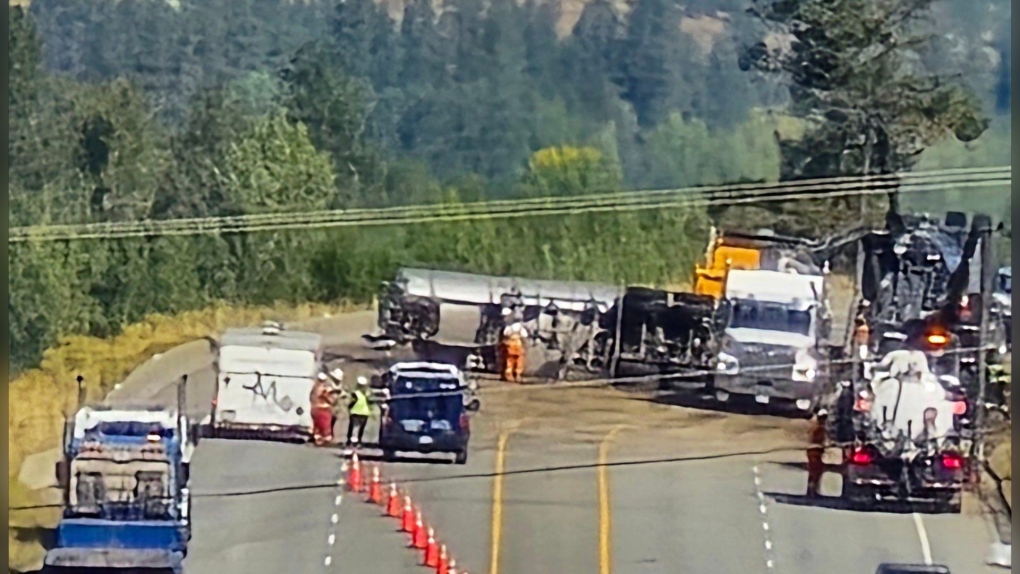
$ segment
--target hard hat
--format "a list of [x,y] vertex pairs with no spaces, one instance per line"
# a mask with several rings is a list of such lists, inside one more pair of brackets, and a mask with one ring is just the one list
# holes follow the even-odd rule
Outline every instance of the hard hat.
[[357,385],[362,386],[368,385],[369,382],[367,378],[363,376],[359,376],[357,380]]
[[816,416],[819,418],[824,418],[828,416],[828,412],[827,409],[822,408],[817,411]]
[[501,312],[503,316],[507,316],[511,314],[512,313],[512,309],[508,307],[503,307]]
[[338,380],[342,380],[344,376],[343,372],[340,368],[336,368],[331,371],[331,375],[336,379]]
[[320,372],[318,375],[318,380],[323,381],[324,381],[327,379],[327,375],[324,373]]

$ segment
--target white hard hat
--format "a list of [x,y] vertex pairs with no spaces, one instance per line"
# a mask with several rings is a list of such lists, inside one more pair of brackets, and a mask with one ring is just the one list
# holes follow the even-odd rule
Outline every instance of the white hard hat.
[[357,380],[357,384],[360,386],[368,385],[369,382],[367,378],[363,376],[359,376]]
[[829,413],[828,413],[827,409],[822,408],[817,411],[816,416],[819,417],[827,417]]
[[320,372],[318,375],[318,380],[323,381],[327,379],[327,375],[324,373]]
[[331,375],[336,379],[338,380],[342,380],[344,376],[343,372],[340,368],[336,368],[331,371]]
[[512,313],[512,309],[508,307],[503,307],[501,312],[503,316],[506,316],[511,314]]

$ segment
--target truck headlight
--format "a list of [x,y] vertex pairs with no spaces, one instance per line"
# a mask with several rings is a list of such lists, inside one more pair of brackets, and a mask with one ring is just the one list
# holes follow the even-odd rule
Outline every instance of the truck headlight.
[[794,368],[793,375],[794,380],[811,382],[816,379],[817,374],[816,370],[812,367],[799,366]]
[[718,353],[717,358],[716,371],[722,374],[736,374],[739,370],[739,361],[734,357],[725,353]]

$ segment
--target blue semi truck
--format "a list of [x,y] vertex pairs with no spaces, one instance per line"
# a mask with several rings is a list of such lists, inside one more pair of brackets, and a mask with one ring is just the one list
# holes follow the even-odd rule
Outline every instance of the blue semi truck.
[[63,460],[57,464],[57,475],[64,492],[64,512],[57,528],[55,545],[45,556],[46,569],[58,572],[84,572],[91,574],[102,572],[142,572],[180,574],[191,536],[189,474],[191,454],[197,441],[196,427],[190,425],[183,411],[183,380],[178,395],[178,407],[150,406],[122,408],[103,406],[81,408],[65,425]]

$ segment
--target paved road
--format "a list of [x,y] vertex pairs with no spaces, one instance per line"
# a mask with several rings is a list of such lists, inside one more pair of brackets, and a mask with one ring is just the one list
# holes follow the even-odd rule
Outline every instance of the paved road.
[[[473,423],[474,435],[468,464],[402,462],[385,465],[384,474],[405,484],[461,567],[476,573],[580,572],[605,574],[759,572],[790,574],[870,574],[882,560],[946,562],[955,573],[983,574],[982,558],[992,535],[980,517],[866,513],[802,505],[796,494],[803,491],[804,473],[792,465],[800,460],[799,453],[737,454],[796,445],[806,430],[802,421],[699,412],[646,401],[610,389],[526,390],[507,392],[501,387],[483,394],[483,409]],[[189,574],[309,573],[334,571],[399,574],[424,571],[391,520],[352,495],[339,496],[340,459],[335,451],[277,444],[207,440],[198,449],[194,463],[194,541],[187,563]],[[173,387],[157,384],[170,381],[174,370],[191,369],[190,409],[204,413],[212,394],[212,377],[201,347],[194,344],[185,355],[172,351],[159,360],[166,366],[148,366],[122,390],[125,396],[142,393],[172,402]],[[331,344],[356,350],[356,337],[371,328],[371,314],[320,322]],[[824,486],[829,495],[838,491],[838,476]]]

